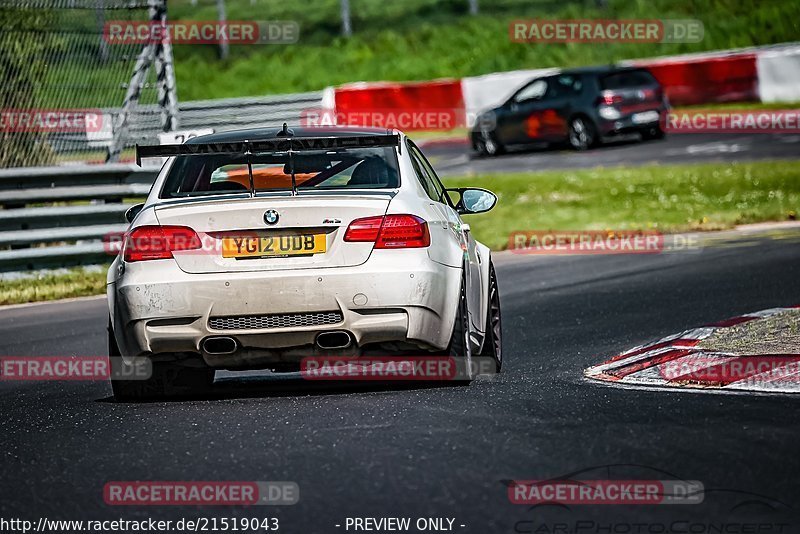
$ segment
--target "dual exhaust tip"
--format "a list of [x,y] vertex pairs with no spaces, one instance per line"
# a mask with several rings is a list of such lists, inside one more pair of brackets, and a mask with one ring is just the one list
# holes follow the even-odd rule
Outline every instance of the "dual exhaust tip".
[[238,342],[233,338],[225,336],[216,336],[207,338],[202,343],[202,348],[205,353],[216,355],[220,355],[233,354],[238,348]]
[[[345,331],[332,331],[318,334],[315,340],[315,345],[319,348],[325,350],[332,350],[345,349],[349,347],[353,344],[353,339],[350,333]],[[215,355],[227,355],[235,353],[239,348],[239,344],[234,338],[227,336],[214,336],[204,339],[201,345],[203,351],[208,354]]]

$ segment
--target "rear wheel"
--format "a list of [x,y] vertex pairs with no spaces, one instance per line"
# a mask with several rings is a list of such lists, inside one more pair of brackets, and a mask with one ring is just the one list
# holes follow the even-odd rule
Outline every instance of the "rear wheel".
[[665,133],[659,124],[641,132],[641,135],[644,140],[656,140],[665,138]]
[[472,354],[471,345],[469,337],[469,319],[466,294],[465,278],[462,275],[459,297],[458,309],[451,337],[447,351],[450,357],[454,358],[457,364],[459,377],[469,382],[473,379],[472,364]]
[[501,316],[499,293],[494,265],[490,261],[489,272],[489,293],[486,330],[480,356],[493,359],[495,363],[496,372],[500,372],[502,365],[502,339]]
[[[196,395],[207,390],[213,382],[215,373],[214,369],[208,367],[201,361],[192,361],[195,365],[191,366],[175,362],[153,362],[149,365],[145,358],[135,358],[132,363],[123,362],[110,323],[108,333],[108,345],[111,364],[111,385],[115,400],[122,402],[156,399],[173,396],[187,396]],[[147,367],[151,367],[150,377],[142,378]]]
[[575,117],[570,122],[569,129],[568,141],[572,149],[580,151],[585,150],[597,144],[597,134],[593,124],[589,120],[582,117]]

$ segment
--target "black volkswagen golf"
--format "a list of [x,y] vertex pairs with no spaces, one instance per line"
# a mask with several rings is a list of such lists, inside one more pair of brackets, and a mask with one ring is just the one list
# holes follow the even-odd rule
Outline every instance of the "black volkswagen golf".
[[491,156],[503,153],[507,148],[542,143],[567,143],[576,150],[585,150],[617,135],[639,133],[643,139],[663,138],[664,134],[662,126],[668,107],[668,103],[661,86],[651,73],[641,68],[611,67],[598,67],[568,70],[532,80],[520,88],[502,105],[481,114],[471,132],[472,149],[483,155]]

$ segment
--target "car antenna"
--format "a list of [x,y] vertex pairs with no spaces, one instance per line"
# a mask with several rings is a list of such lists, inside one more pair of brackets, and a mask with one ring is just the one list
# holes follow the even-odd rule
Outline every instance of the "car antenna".
[[279,137],[290,137],[294,135],[294,132],[288,128],[288,124],[287,123],[283,123],[281,131],[276,135]]

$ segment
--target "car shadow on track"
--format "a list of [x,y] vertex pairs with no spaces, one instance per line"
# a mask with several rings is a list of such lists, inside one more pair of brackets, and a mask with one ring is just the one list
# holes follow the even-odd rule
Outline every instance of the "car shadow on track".
[[[396,392],[462,387],[470,384],[465,381],[382,381],[306,380],[297,373],[274,374],[259,372],[255,375],[244,372],[229,376],[217,377],[210,388],[195,395],[183,395],[137,401],[136,404],[143,403],[181,402],[192,401],[212,401],[253,398],[288,397],[334,395],[358,393]],[[112,396],[100,399],[96,402],[119,404]],[[224,373],[228,376],[235,373]],[[123,405],[128,402],[118,402]]]
[[554,155],[560,153],[566,155],[583,154],[606,150],[623,149],[637,145],[654,143],[657,140],[643,140],[639,136],[635,135],[623,136],[616,138],[605,139],[602,144],[592,147],[588,150],[581,152],[577,152],[564,143],[540,143],[528,145],[515,146],[508,149],[506,153],[488,158],[472,151],[468,151],[470,160],[493,159],[499,159],[516,156],[541,154]]

